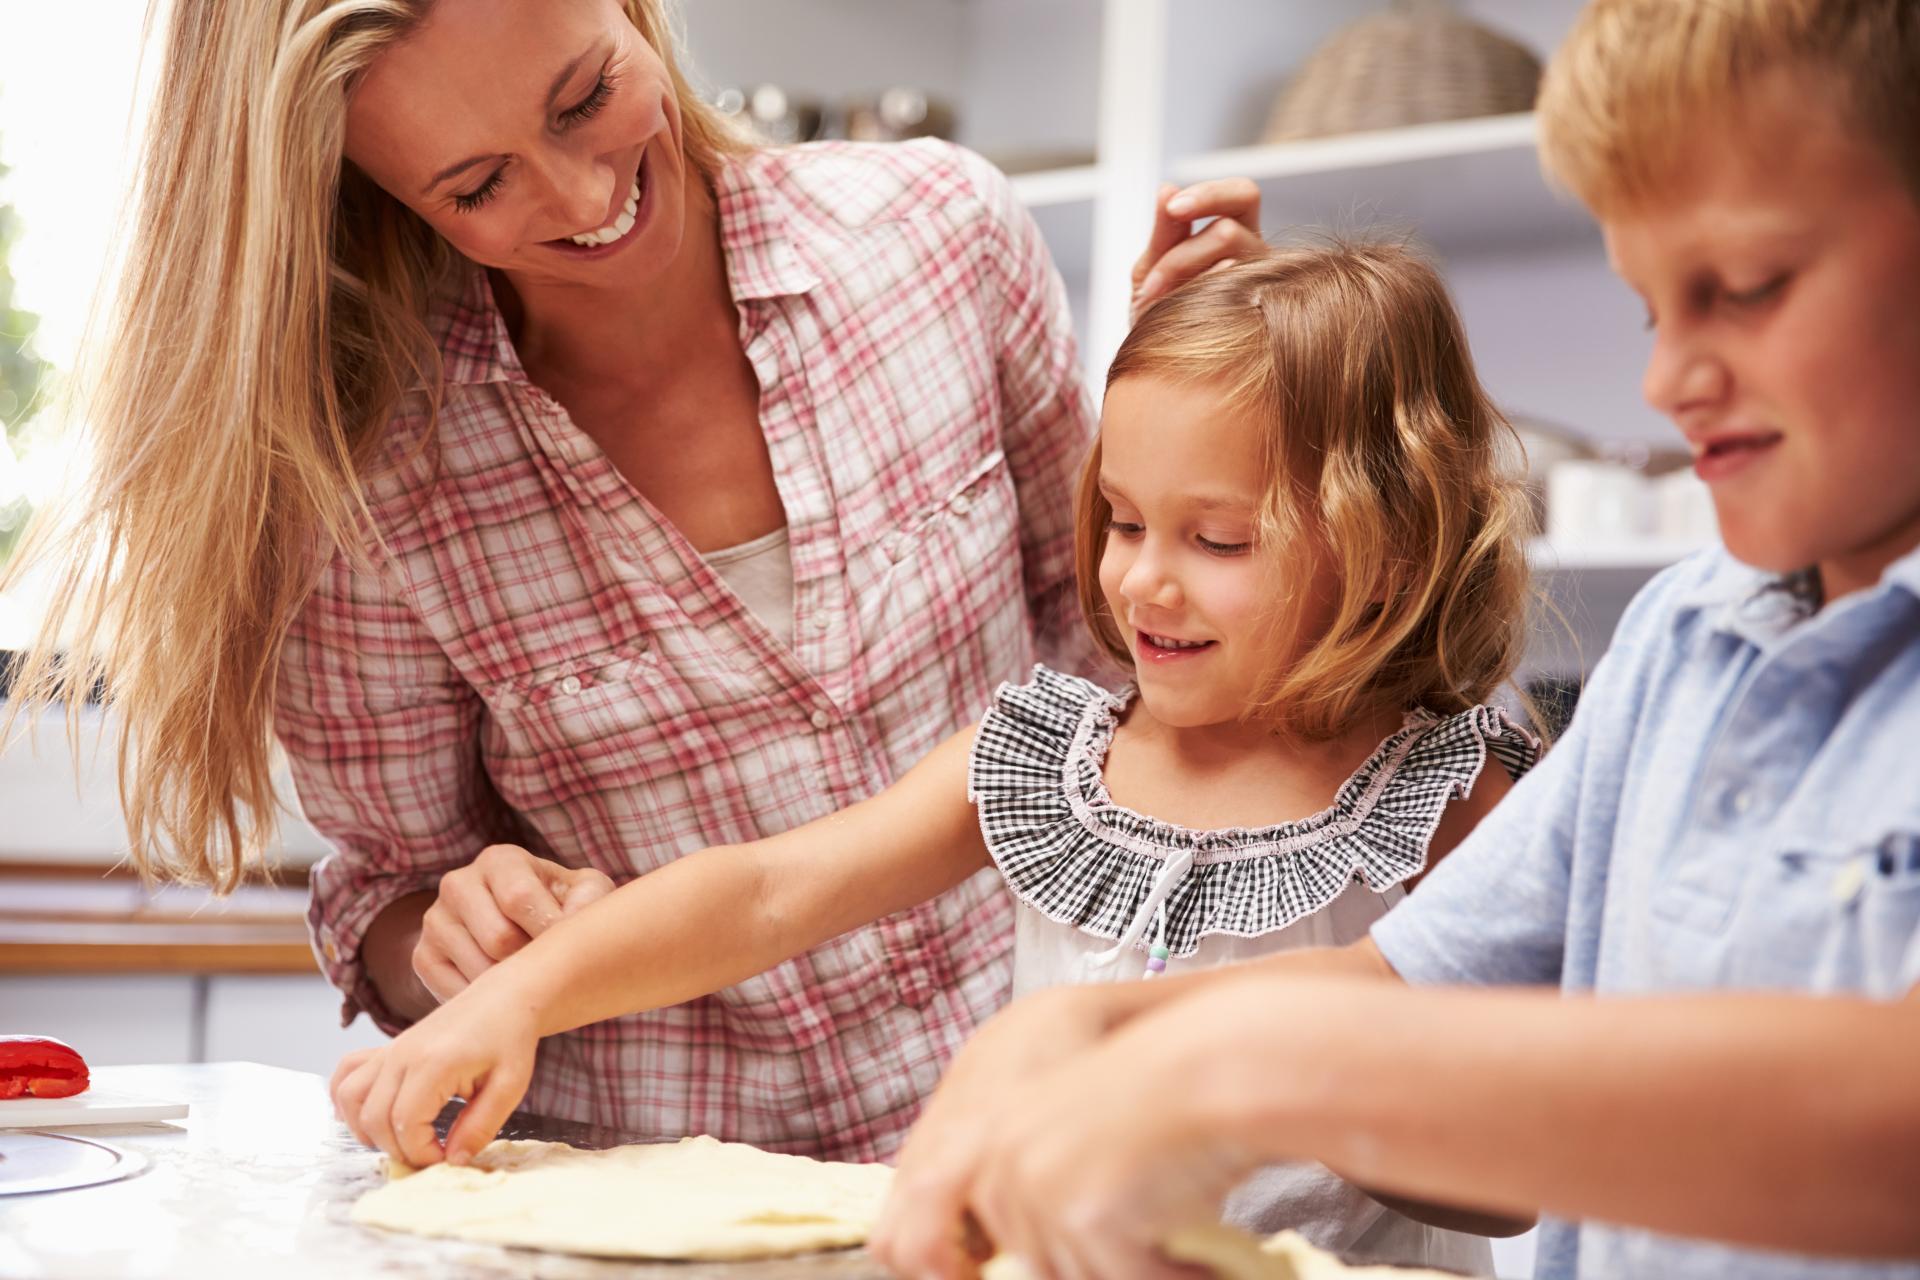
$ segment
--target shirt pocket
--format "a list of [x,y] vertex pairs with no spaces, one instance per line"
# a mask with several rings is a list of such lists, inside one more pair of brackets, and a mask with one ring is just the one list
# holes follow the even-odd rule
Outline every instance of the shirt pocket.
[[1859,994],[1888,1000],[1904,993],[1915,981],[1916,936],[1920,934],[1920,823],[1919,819],[1889,827],[1875,837],[1859,840],[1797,842],[1779,852],[1757,881],[1742,910],[1748,916],[1730,976],[1737,986],[1801,990],[1822,994]]
[[658,684],[655,656],[648,642],[640,640],[598,653],[576,657],[486,687],[481,691],[492,718],[486,742],[488,769],[502,798],[529,815],[554,806],[574,803],[616,787],[633,788],[659,713],[646,692]]

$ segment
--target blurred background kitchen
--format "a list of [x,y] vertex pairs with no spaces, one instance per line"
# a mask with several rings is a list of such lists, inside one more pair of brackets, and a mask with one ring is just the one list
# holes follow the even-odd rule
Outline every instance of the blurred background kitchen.
[[[1647,340],[1640,303],[1609,274],[1598,234],[1586,215],[1548,190],[1535,163],[1531,104],[1539,65],[1572,23],[1578,0],[777,0],[681,0],[686,58],[711,96],[769,139],[951,137],[1001,164],[1040,223],[1071,295],[1087,376],[1096,384],[1125,330],[1130,264],[1144,245],[1156,184],[1249,174],[1261,183],[1267,233],[1378,228],[1415,236],[1444,262],[1490,391],[1523,431],[1542,510],[1534,557],[1540,585],[1570,626],[1543,617],[1523,679],[1565,707],[1635,588],[1712,535],[1711,512],[1668,427],[1637,394]],[[310,961],[302,919],[305,868],[325,847],[295,816],[287,822],[274,877],[217,904],[193,889],[148,890],[116,867],[124,845],[112,759],[91,749],[100,717],[86,710],[79,782],[57,723],[0,751],[0,1029],[59,1035],[83,1047],[94,1064],[244,1059],[326,1073],[343,1050],[379,1038],[365,1022],[340,1030],[336,999]],[[139,113],[139,39],[146,0],[0,0],[0,558],[28,514],[87,464],[73,436],[42,407],[72,363],[94,282],[102,268]],[[39,608],[31,582],[0,596],[0,654],[26,641]]]

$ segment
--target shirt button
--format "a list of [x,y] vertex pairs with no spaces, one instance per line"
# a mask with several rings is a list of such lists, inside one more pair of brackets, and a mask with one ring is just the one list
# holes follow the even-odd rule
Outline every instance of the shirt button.
[[1728,791],[1725,802],[1727,810],[1736,817],[1745,817],[1754,809],[1756,798],[1752,788],[1747,785]]
[[330,938],[323,943],[322,951],[326,959],[329,963],[337,963],[338,957],[337,947]]
[[966,516],[971,510],[971,501],[964,494],[955,498],[950,504],[950,508],[955,515]]
[[827,612],[820,612],[813,617],[812,624],[815,631],[823,632],[829,630],[832,625],[832,618]]
[[560,682],[560,690],[565,694],[571,696],[579,693],[582,689],[582,682],[577,676],[569,675]]
[[823,731],[827,730],[832,724],[832,718],[825,710],[815,710],[810,717],[811,723],[816,730]]

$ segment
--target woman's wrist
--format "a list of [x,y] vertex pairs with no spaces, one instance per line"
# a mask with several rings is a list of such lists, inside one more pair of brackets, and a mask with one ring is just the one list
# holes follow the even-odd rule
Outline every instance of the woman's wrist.
[[368,928],[361,947],[362,966],[367,978],[394,1019],[407,1023],[417,1022],[440,1004],[413,968],[413,955],[421,935],[423,917],[436,898],[435,890],[424,890],[398,898],[379,913]]

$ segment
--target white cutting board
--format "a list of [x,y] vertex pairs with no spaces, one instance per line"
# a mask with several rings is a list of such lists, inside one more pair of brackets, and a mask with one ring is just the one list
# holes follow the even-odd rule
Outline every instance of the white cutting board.
[[188,1105],[183,1102],[95,1088],[72,1097],[55,1099],[21,1098],[0,1100],[0,1129],[60,1129],[97,1125],[131,1124],[182,1118],[188,1114]]

